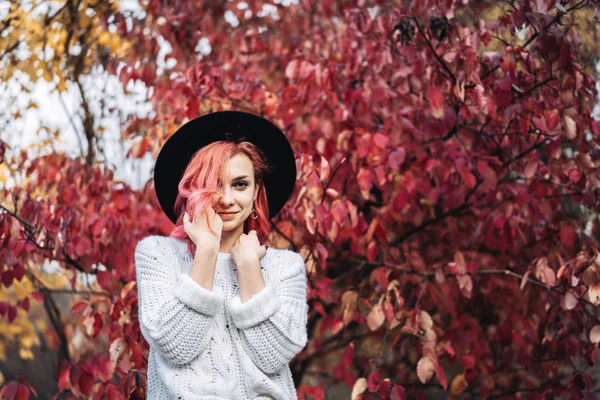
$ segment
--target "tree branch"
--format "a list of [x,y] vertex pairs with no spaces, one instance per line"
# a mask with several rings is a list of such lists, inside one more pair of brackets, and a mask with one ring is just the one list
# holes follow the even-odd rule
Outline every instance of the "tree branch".
[[441,58],[437,53],[433,47],[430,41],[425,34],[423,30],[418,22],[416,16],[415,18],[413,14],[412,18],[419,32],[426,42],[429,48],[434,55],[437,60],[448,74],[449,74],[452,81],[453,85],[456,84],[456,78],[445,62]]
[[[414,270],[414,269],[386,262],[367,262],[363,260],[357,260],[334,258],[332,257],[327,260],[345,263],[358,263],[373,267],[384,266],[394,270],[403,272],[409,274],[420,276],[429,279],[434,278],[436,274],[435,272],[423,272]],[[465,275],[478,275],[482,276],[499,275],[511,276],[523,280],[524,276],[515,272],[508,270],[497,270],[491,269],[489,270],[481,270],[477,271],[473,274],[465,273]],[[556,287],[547,285],[547,284],[535,279],[527,277],[526,281],[533,284],[561,295],[565,295],[565,293],[557,289]],[[455,277],[458,275],[454,273],[444,273],[444,277],[449,278]],[[593,305],[590,301],[581,297],[577,300],[581,300]]]

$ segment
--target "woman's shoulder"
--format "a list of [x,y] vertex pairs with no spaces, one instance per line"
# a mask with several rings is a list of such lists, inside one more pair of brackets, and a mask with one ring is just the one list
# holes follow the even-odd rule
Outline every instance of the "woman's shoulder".
[[274,264],[277,266],[295,266],[302,271],[305,271],[305,262],[303,257],[299,253],[294,251],[290,249],[280,249],[268,247],[267,253],[271,256],[268,259],[270,263]]
[[138,253],[159,252],[168,253],[176,251],[178,245],[180,241],[175,238],[170,237],[166,236],[156,235],[150,235],[145,237],[138,241],[135,248],[135,252]]
[[291,258],[302,258],[302,256],[297,252],[291,249],[284,248],[280,248],[268,247],[268,251],[272,251],[271,252],[278,257]]

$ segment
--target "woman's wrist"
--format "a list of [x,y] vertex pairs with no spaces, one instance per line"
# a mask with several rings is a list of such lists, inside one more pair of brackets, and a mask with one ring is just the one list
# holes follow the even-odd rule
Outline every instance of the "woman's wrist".
[[196,259],[200,259],[198,258],[204,259],[213,257],[217,256],[219,249],[218,247],[198,247],[197,245],[196,250],[194,257]]

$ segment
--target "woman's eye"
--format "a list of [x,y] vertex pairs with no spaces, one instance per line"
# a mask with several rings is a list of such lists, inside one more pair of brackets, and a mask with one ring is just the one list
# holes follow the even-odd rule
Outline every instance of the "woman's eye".
[[248,186],[249,185],[245,182],[237,182],[236,185],[242,185],[244,186],[240,186],[244,188]]

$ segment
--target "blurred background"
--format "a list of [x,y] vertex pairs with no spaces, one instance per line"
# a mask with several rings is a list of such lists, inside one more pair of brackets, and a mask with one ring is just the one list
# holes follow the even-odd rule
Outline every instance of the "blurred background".
[[0,385],[4,398],[144,398],[147,345],[139,333],[133,253],[136,242],[150,234],[168,235],[174,226],[160,211],[152,184],[153,163],[163,143],[184,121],[214,110],[239,109],[265,115],[285,130],[297,153],[298,181],[294,196],[272,225],[270,246],[293,249],[305,256],[310,277],[309,344],[291,365],[299,398],[600,398],[600,379],[596,367],[600,328],[600,268],[599,247],[600,159],[597,85],[600,7],[596,1],[519,0],[323,1],[75,0],[0,0]]

